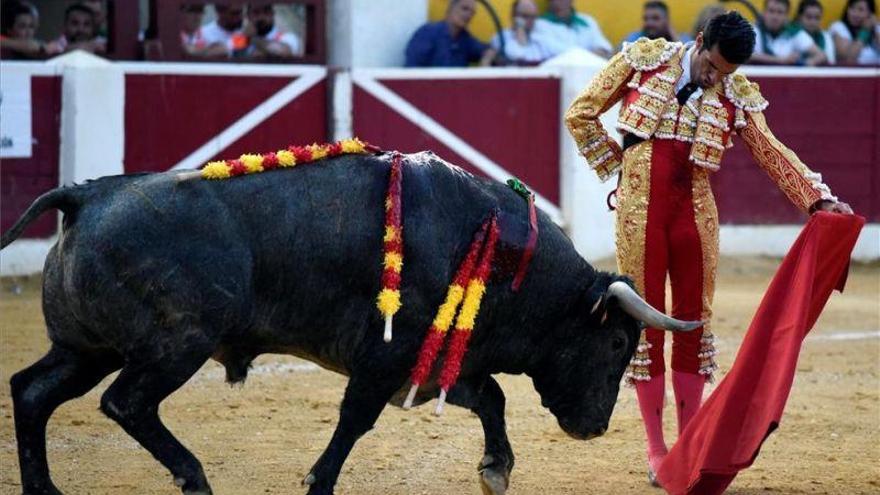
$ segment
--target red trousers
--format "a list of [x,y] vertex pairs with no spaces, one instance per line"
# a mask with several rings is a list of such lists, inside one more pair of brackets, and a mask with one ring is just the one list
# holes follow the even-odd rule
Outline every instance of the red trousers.
[[[672,291],[672,316],[685,320],[710,320],[718,251],[718,217],[709,182],[708,171],[689,162],[690,143],[656,139],[635,146],[626,150],[620,185],[618,189],[617,252],[619,270],[632,278],[649,304],[666,313],[666,282],[668,273]],[[671,368],[676,371],[710,376],[715,367],[711,331],[706,327],[689,332],[673,334]],[[648,327],[643,334],[642,339],[627,376],[630,380],[646,380],[665,372],[663,348],[666,332]]]

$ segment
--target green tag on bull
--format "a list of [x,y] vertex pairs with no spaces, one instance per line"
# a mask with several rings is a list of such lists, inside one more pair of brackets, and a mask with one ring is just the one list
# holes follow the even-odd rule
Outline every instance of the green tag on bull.
[[527,188],[523,182],[516,178],[507,179],[506,183],[510,188],[524,199],[525,199],[527,202],[532,194],[531,191]]

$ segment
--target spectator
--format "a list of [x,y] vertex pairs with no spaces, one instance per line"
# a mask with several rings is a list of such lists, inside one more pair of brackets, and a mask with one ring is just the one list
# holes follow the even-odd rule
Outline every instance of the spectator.
[[31,3],[22,1],[12,0],[3,3],[0,18],[2,22],[2,29],[0,33],[0,56],[4,59],[38,59],[56,54],[61,51],[56,44],[48,44],[36,39],[35,35],[39,22],[38,11]]
[[108,34],[106,9],[103,0],[81,0],[82,4],[91,9],[94,15],[94,19],[96,38],[103,40],[106,44]]
[[818,48],[809,35],[802,30],[787,29],[786,23],[788,19],[790,7],[789,0],[765,0],[765,6],[762,15],[754,29],[756,38],[754,55],[750,58],[750,63],[781,65],[805,65],[814,66],[822,64],[827,61],[824,53]]
[[274,8],[271,4],[260,6],[248,6],[248,22],[244,30],[245,35],[249,38],[250,42],[246,55],[250,58],[261,59],[278,59],[290,58],[303,54],[300,41],[295,34],[283,31],[275,25],[275,15]]
[[715,4],[704,7],[699,13],[692,30],[692,38],[696,39],[697,34],[703,31],[711,19],[726,12],[726,9],[722,6],[718,4]]
[[63,28],[64,32],[55,42],[61,51],[66,52],[77,50],[83,50],[91,53],[102,54],[106,52],[106,40],[97,37],[94,10],[81,3],[76,3],[69,6],[65,11]]
[[204,14],[204,4],[182,4],[180,7],[181,44],[184,52],[190,55],[195,55],[206,48],[207,44],[202,33],[201,27]]
[[[492,48],[500,53],[501,57],[509,64],[516,65],[535,65],[550,57],[549,53],[534,32],[534,27],[538,12],[538,8],[533,0],[515,0],[511,8],[512,22],[512,28],[502,31],[499,37],[497,33],[491,42]],[[501,42],[502,36],[504,42],[503,53],[501,53]]]
[[201,32],[207,46],[206,52],[211,55],[225,55],[230,57],[243,55],[248,47],[247,36],[242,32],[243,22],[243,7],[239,5],[234,6],[219,4],[215,6],[217,17],[214,21],[202,27]]
[[576,46],[606,58],[610,57],[613,47],[603,34],[597,21],[589,15],[579,13],[575,11],[572,5],[572,0],[549,0],[548,10],[536,24],[536,30],[542,38],[547,40],[552,57]]
[[834,22],[829,28],[829,32],[834,42],[838,63],[845,64],[880,65],[880,26],[877,21],[875,0],[848,0],[846,7],[839,21]]
[[641,30],[633,32],[626,36],[625,42],[633,42],[642,37],[646,37],[650,39],[664,38],[669,41],[690,41],[690,37],[686,35],[679,36],[671,26],[668,6],[664,1],[658,0],[652,0],[645,3],[643,7],[643,26]]
[[823,12],[823,7],[819,0],[801,0],[798,6],[796,21],[792,25],[802,29],[811,37],[818,48],[823,51],[829,64],[834,64],[836,59],[835,49],[830,34],[822,30],[821,23]]
[[466,29],[475,12],[476,7],[475,0],[449,0],[444,21],[425,24],[416,31],[408,43],[405,54],[405,67],[464,67],[475,61],[484,66],[489,65],[496,55],[495,51],[472,36]]

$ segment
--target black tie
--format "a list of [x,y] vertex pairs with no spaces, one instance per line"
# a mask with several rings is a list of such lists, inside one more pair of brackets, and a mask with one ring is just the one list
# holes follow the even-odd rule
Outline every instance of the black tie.
[[698,89],[698,84],[691,82],[684,86],[677,92],[676,97],[679,105],[684,105],[695,91]]

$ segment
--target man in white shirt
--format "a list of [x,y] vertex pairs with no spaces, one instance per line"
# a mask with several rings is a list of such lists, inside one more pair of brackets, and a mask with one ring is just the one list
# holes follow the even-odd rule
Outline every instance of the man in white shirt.
[[826,63],[827,59],[823,51],[818,48],[810,36],[801,29],[787,29],[786,23],[788,19],[790,7],[789,0],[766,0],[764,11],[758,25],[754,27],[756,39],[755,50],[748,63],[776,65],[801,65],[814,66]]
[[614,49],[602,32],[597,21],[589,15],[578,13],[573,9],[572,0],[549,0],[548,10],[536,23],[534,31],[545,41],[552,57],[575,47],[585,49],[605,58],[609,57]]
[[247,47],[247,37],[242,33],[243,19],[243,8],[239,6],[229,6],[219,4],[215,6],[217,17],[214,21],[201,28],[201,34],[206,45],[210,48],[215,49],[219,47],[225,49],[225,53],[230,57],[242,53]]
[[[550,57],[550,53],[534,30],[535,24],[538,14],[538,9],[533,0],[516,0],[512,6],[512,28],[502,31],[500,35],[496,34],[491,41],[491,46],[497,51],[506,64],[519,65],[535,65]],[[501,45],[502,37],[504,42],[503,51]]]
[[248,24],[244,30],[250,41],[246,54],[250,58],[289,58],[302,55],[302,46],[297,36],[292,33],[281,30],[275,23],[274,9],[272,5],[265,5],[261,6],[248,6]]

